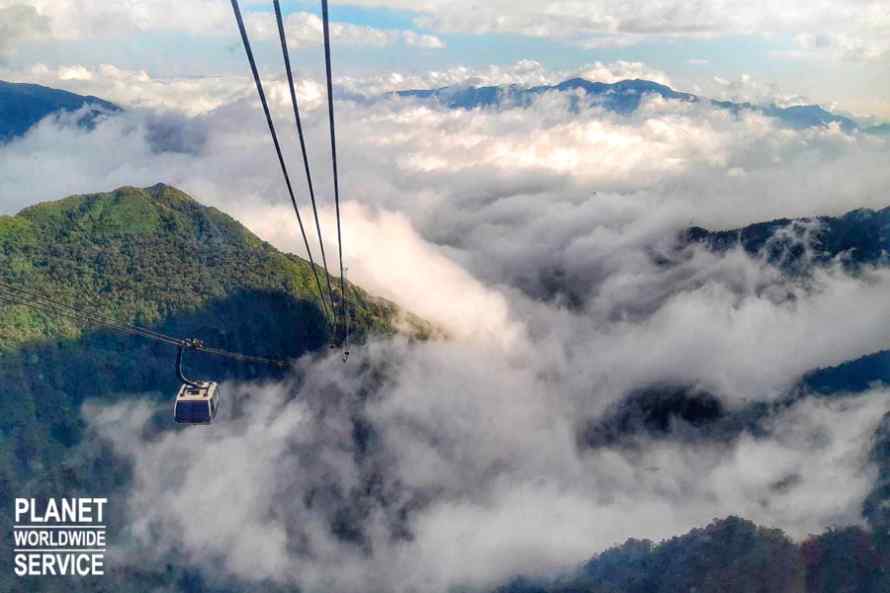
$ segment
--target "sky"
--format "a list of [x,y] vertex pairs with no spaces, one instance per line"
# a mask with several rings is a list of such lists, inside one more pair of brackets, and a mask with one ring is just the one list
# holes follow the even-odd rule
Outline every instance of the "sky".
[[[588,429],[630,414],[640,390],[677,389],[710,394],[727,414],[785,398],[806,372],[890,348],[890,272],[883,266],[852,274],[837,260],[792,278],[765,259],[735,249],[720,255],[678,239],[690,224],[723,230],[782,217],[810,217],[890,207],[890,138],[834,125],[794,130],[760,112],[647,97],[633,114],[615,114],[594,105],[574,110],[567,96],[545,93],[526,108],[466,111],[382,95],[387,90],[462,84],[544,84],[579,75],[603,82],[642,77],[712,96],[791,104],[814,101],[882,122],[888,112],[888,6],[882,2],[611,2],[381,0],[332,5],[345,264],[353,281],[438,325],[447,337],[426,342],[379,338],[354,349],[350,365],[324,353],[294,362],[293,377],[278,383],[222,385],[231,402],[214,427],[156,432],[169,418],[169,405],[132,393],[125,403],[88,402],[81,412],[93,442],[107,443],[134,468],[126,499],[128,543],[109,560],[143,566],[181,557],[215,579],[294,585],[308,592],[439,591],[493,587],[519,572],[546,574],[569,569],[629,537],[663,539],[729,515],[740,515],[800,540],[831,527],[862,524],[861,507],[878,476],[869,456],[875,428],[890,408],[890,392],[883,386],[831,400],[806,398],[770,413],[757,428],[710,434],[679,422],[666,435],[630,432],[608,447],[587,438]],[[95,94],[128,108],[83,129],[76,113],[50,117],[0,148],[0,213],[69,195],[166,182],[231,215],[281,250],[305,254],[227,3],[208,0],[0,2],[0,77]],[[326,243],[335,231],[317,5],[286,1],[297,84]],[[304,219],[311,220],[288,93],[266,3],[243,3]],[[818,223],[809,219],[786,231],[808,258],[818,247]],[[371,449],[355,441],[357,415],[377,436]],[[332,525],[348,516],[356,537],[345,538]]]
[[[463,67],[506,66],[531,59],[549,70],[578,72],[593,63],[638,62],[665,73],[682,90],[714,95],[733,94],[765,99],[777,96],[796,97],[860,115],[890,119],[890,8],[880,0],[760,2],[738,3],[710,0],[691,2],[676,0],[619,2],[615,0],[573,1],[449,1],[356,0],[332,3],[337,73],[342,76],[385,72],[406,74]],[[244,66],[229,3],[222,0],[173,1],[1,0],[0,58],[6,62],[5,78],[27,81],[34,66],[94,69],[102,64],[146,73],[153,78],[210,77],[244,73]],[[317,1],[283,1],[297,69],[319,72],[320,10]],[[264,71],[280,70],[270,2],[248,0],[244,5]]]

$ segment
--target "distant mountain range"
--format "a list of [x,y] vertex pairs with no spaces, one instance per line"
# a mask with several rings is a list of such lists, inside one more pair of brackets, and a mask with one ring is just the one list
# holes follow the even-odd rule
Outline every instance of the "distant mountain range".
[[[451,109],[500,109],[527,108],[539,97],[548,93],[569,93],[570,108],[577,111],[588,105],[598,105],[612,112],[626,115],[635,112],[647,95],[655,95],[666,99],[696,103],[702,102],[736,113],[754,111],[779,120],[790,128],[801,129],[838,123],[845,131],[861,130],[876,135],[890,135],[890,123],[864,127],[851,118],[833,113],[817,105],[799,105],[787,107],[713,100],[674,90],[667,86],[652,81],[637,79],[608,83],[596,82],[574,77],[558,84],[527,87],[516,85],[484,86],[480,87],[452,86],[435,89],[422,89],[398,91],[389,95],[403,98],[435,101]],[[62,111],[74,111],[87,105],[91,108],[78,124],[90,128],[99,114],[122,112],[122,107],[98,97],[81,95],[40,85],[0,81],[0,143],[22,135],[35,124],[48,115]],[[185,152],[189,150],[162,142],[159,149]]]
[[[737,113],[747,110],[758,112],[778,119],[788,126],[799,129],[836,123],[848,131],[860,129],[860,125],[850,118],[832,113],[817,105],[802,105],[785,107],[711,100],[687,93],[676,91],[667,86],[652,81],[637,79],[610,83],[594,82],[580,78],[574,78],[555,85],[528,87],[513,85],[470,87],[453,86],[430,90],[407,90],[394,93],[398,97],[436,101],[451,109],[497,109],[524,108],[530,106],[534,100],[547,93],[571,93],[570,106],[577,110],[587,104],[595,104],[618,114],[630,114],[637,110],[646,95],[655,95],[666,99],[696,103],[702,102]],[[881,132],[887,125],[867,129],[866,131]]]
[[91,127],[100,113],[113,113],[120,112],[121,108],[112,103],[94,96],[84,96],[66,91],[33,84],[0,81],[0,144],[21,135],[46,116],[61,111],[75,111],[89,105],[89,111],[77,122],[84,127]]
[[[476,87],[447,87],[431,90],[412,90],[400,91],[396,93],[399,97],[426,99],[432,99],[452,109],[499,108],[522,108],[530,106],[534,100],[547,93],[558,92],[562,93],[580,91],[589,98],[595,98],[598,104],[611,111],[626,114],[636,110],[646,94],[655,94],[671,100],[696,101],[696,96],[675,91],[666,86],[646,80],[626,80],[610,84],[575,78],[556,85],[537,86],[529,88],[518,85],[511,85]],[[579,94],[573,97],[573,107],[579,107],[581,103]]]

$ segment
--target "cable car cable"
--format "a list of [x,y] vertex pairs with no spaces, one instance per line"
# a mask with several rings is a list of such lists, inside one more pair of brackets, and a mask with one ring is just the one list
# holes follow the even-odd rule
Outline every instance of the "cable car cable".
[[183,352],[185,349],[184,345],[177,348],[176,373],[179,382],[197,389],[202,389],[202,385],[191,380],[186,377],[183,372]]
[[[330,32],[328,5],[327,0],[321,0],[324,44],[326,77],[332,159],[337,232],[338,249],[340,273],[341,314],[345,323],[347,302],[345,291],[345,278],[343,258],[343,247],[341,229],[341,221],[339,199],[339,188],[335,125],[332,76]],[[348,325],[346,331],[348,332]]]
[[290,366],[287,361],[241,354],[205,346],[200,342],[172,337],[137,326],[124,325],[105,319],[91,315],[80,315],[63,309],[64,306],[53,302],[30,301],[17,297],[4,288],[0,287],[0,298],[4,298],[10,302],[69,317],[86,325],[94,324],[127,335],[137,336],[169,344],[180,348],[184,348],[241,361],[266,364],[283,367]]
[[[324,294],[312,253],[294,194],[291,182],[283,156],[269,107],[251,47],[240,9],[238,0],[231,0],[231,2],[245,51],[247,56],[258,93],[267,122],[292,205],[297,218],[299,227],[310,262],[312,270],[322,303],[322,308],[325,309],[325,302]],[[333,315],[333,302],[331,308]]]
[[[342,358],[344,363],[347,362],[350,354],[350,328],[351,316],[348,310],[345,309],[345,299],[344,302],[345,326],[345,334],[343,356]],[[344,271],[348,271],[348,267],[346,267]]]
[[17,304],[68,317],[87,325],[97,325],[127,335],[138,336],[182,348],[189,349],[217,356],[229,358],[243,362],[267,364],[286,368],[290,365],[287,361],[242,354],[205,346],[202,341],[177,338],[152,330],[130,324],[123,324],[98,315],[79,312],[74,307],[57,302],[37,294],[16,287],[12,287],[0,280],[0,299]]
[[[144,328],[127,324],[123,324],[92,314],[83,312],[70,305],[53,301],[42,295],[0,282],[0,291],[5,291],[6,295],[19,303],[36,308],[46,310],[77,320],[82,323],[98,325],[131,335],[139,335],[171,344],[178,344],[178,339]],[[28,300],[20,300],[24,298]]]
[[279,0],[273,0],[274,8],[288,83],[300,145],[308,187],[321,254],[331,308],[333,313],[334,294],[330,279],[330,275],[326,259],[326,255],[317,207],[316,200],[304,135],[289,55],[281,10]]

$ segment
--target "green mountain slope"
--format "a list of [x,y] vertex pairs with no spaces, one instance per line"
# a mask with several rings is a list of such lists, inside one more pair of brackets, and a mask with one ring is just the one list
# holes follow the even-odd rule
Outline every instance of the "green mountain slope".
[[[123,187],[111,193],[76,196],[31,207],[14,216],[0,217],[0,279],[7,283],[43,294],[55,300],[94,310],[118,320],[149,326],[159,324],[173,316],[196,311],[213,301],[247,290],[264,291],[288,296],[321,309],[308,262],[280,252],[256,237],[232,218],[213,208],[204,207],[174,188],[160,184],[146,189]],[[0,308],[0,348],[7,350],[31,341],[59,337],[76,338],[83,332],[75,323],[20,306]],[[350,287],[354,325],[359,333],[392,332],[396,308],[391,304],[371,297],[356,287]],[[310,349],[329,339],[321,317],[305,320],[311,334],[305,349]]]
[[[198,337],[210,346],[251,355],[290,359],[324,348],[332,339],[315,290],[310,265],[300,258],[277,251],[223,212],[202,206],[181,191],[161,184],[143,189],[124,187],[110,193],[76,196],[28,208],[17,215],[0,217],[0,281],[121,322],[130,322],[179,337]],[[81,406],[85,400],[113,401],[135,396],[170,404],[179,384],[174,371],[175,347],[90,326],[21,304],[12,304],[0,298],[0,498],[66,496],[94,492],[113,493],[127,482],[127,472],[109,451],[80,446],[85,442]],[[390,303],[349,285],[348,294],[355,338],[396,332],[396,324],[423,338],[429,327]],[[187,374],[202,379],[270,379],[282,376],[282,369],[193,353],[186,358]],[[0,505],[0,524],[11,525],[11,505]],[[158,418],[160,431],[175,429],[168,414]],[[0,537],[11,550],[10,532],[4,531]]]

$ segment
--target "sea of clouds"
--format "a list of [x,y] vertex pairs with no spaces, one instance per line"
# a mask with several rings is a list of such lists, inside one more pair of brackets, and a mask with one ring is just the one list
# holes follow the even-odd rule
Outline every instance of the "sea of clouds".
[[[683,386],[712,394],[728,414],[785,397],[805,372],[888,348],[890,271],[876,269],[856,278],[833,266],[793,280],[761,259],[735,251],[720,255],[678,244],[678,234],[692,224],[718,230],[774,218],[822,215],[890,205],[887,139],[832,127],[793,131],[762,115],[649,98],[635,114],[623,117],[594,107],[574,113],[565,96],[545,95],[528,110],[450,111],[432,104],[379,96],[386,89],[477,81],[541,83],[561,76],[522,62],[512,68],[343,80],[342,93],[359,99],[339,101],[337,111],[343,199],[344,256],[351,280],[439,325],[450,338],[426,343],[377,339],[355,349],[348,365],[323,357],[296,361],[293,379],[282,384],[228,384],[223,420],[212,427],[148,434],[153,405],[89,405],[83,410],[92,432],[133,463],[134,480],[128,495],[136,559],[175,553],[196,566],[222,567],[222,575],[298,585],[309,591],[444,591],[456,585],[486,588],[516,574],[563,570],[629,537],[664,538],[733,513],[803,538],[831,526],[856,523],[877,471],[867,460],[873,432],[890,403],[883,389],[832,401],[804,399],[758,420],[760,429],[715,437],[630,434],[612,447],[591,446],[578,436],[591,421],[605,417],[633,391],[652,386]],[[76,115],[47,118],[22,137],[0,147],[0,184],[5,212],[65,195],[166,182],[230,214],[281,249],[300,253],[302,248],[262,115],[247,78],[161,81],[111,68],[66,73],[78,88],[121,102],[128,111],[102,119],[92,131],[76,127]],[[324,96],[317,80],[298,84],[327,241],[335,236]],[[285,84],[270,79],[268,89],[297,187],[304,187]],[[645,75],[645,66],[625,63],[590,67],[603,79]],[[47,82],[61,71],[36,71]]]

